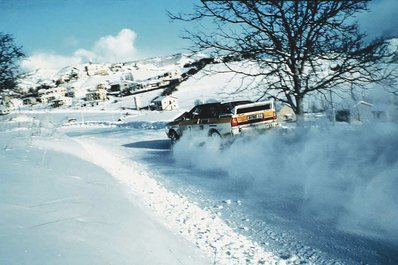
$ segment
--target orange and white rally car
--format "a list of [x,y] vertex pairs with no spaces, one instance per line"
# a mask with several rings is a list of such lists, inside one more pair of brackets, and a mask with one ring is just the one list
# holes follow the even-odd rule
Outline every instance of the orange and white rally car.
[[273,101],[254,102],[248,101],[234,101],[230,102],[224,102],[210,103],[197,105],[188,112],[184,113],[173,121],[166,124],[166,135],[174,142],[185,134],[200,133],[210,136],[224,137],[237,135],[249,132],[265,130],[277,126],[276,118],[276,112]]

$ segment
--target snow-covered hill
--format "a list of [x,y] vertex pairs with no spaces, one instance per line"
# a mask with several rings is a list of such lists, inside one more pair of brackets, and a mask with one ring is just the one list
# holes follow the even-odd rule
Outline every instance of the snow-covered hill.
[[194,55],[175,54],[170,56],[162,57],[157,57],[148,59],[110,64],[99,64],[93,63],[83,64],[65,67],[61,69],[39,69],[33,72],[27,73],[21,77],[19,88],[24,89],[29,88],[33,85],[39,86],[47,82],[71,78],[77,80],[89,77],[94,77],[107,76],[108,81],[117,80],[130,73],[133,75],[134,80],[143,80],[155,77],[166,72],[181,69],[188,63],[196,61],[205,56],[200,54]]
[[[188,110],[195,104],[199,102],[243,99],[256,100],[264,96],[261,84],[261,78],[247,77],[234,73],[228,72],[228,68],[222,63],[203,54],[176,54],[170,56],[150,58],[148,59],[111,64],[99,64],[91,63],[66,67],[57,71],[41,69],[23,76],[19,84],[20,93],[26,96],[37,96],[38,91],[43,88],[64,87],[74,98],[71,105],[63,106],[63,108],[79,108],[83,106],[91,106],[101,109],[110,110],[131,108],[135,107],[135,99],[129,95],[140,93],[137,97],[143,106],[148,106],[152,100],[162,94],[171,94],[178,99],[180,110]],[[348,85],[337,90],[333,99],[334,109],[347,109],[357,114],[360,102],[370,103],[366,106],[372,106],[372,111],[383,112],[394,112],[388,116],[396,120],[396,99],[379,86],[369,86],[367,90],[357,91],[353,94]],[[331,112],[331,98],[327,95],[310,95],[305,98],[305,109],[310,112],[320,110]],[[97,91],[100,87],[108,90],[107,101],[91,103],[82,102],[90,91]],[[232,62],[229,67],[253,71],[258,71],[258,67],[244,62]],[[391,39],[389,43],[390,50],[395,53],[398,49],[398,39]],[[37,104],[33,109],[47,109],[52,108],[52,104]],[[113,92],[111,88],[116,85],[120,87],[120,91]]]

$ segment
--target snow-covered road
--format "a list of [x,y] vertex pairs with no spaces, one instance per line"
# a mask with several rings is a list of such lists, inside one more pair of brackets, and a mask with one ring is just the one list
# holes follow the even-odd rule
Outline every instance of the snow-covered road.
[[[264,187],[256,187],[251,184],[252,177],[248,171],[247,181],[243,178],[234,178],[219,166],[214,166],[229,157],[214,157],[214,153],[228,155],[210,146],[210,150],[194,144],[183,142],[172,147],[161,129],[150,130],[134,129],[110,129],[95,133],[90,136],[96,138],[96,142],[119,148],[125,153],[125,160],[140,164],[151,172],[150,176],[155,179],[174,193],[182,195],[197,203],[203,209],[212,214],[219,216],[235,232],[246,236],[287,263],[301,263],[330,264],[334,263],[353,264],[360,262],[372,264],[393,264],[397,262],[397,247],[391,242],[343,230],[335,219],[319,216],[319,209],[303,208],[302,198],[296,186],[278,187],[278,192],[270,192]],[[236,164],[244,163],[248,160],[243,157],[237,159]],[[391,208],[393,216],[396,209]],[[215,231],[208,231],[209,235]]]
[[167,228],[143,205],[134,193],[102,168],[87,160],[91,157],[90,150],[84,150],[81,145],[55,132],[50,128],[44,128],[37,134],[35,120],[25,117],[2,125],[0,141],[0,166],[1,170],[0,185],[0,264],[14,265],[77,264],[160,264],[210,264],[209,259],[198,250],[193,244]]
[[[331,144],[312,132],[305,132],[316,140],[286,138],[288,145],[274,144],[281,140],[276,136],[239,140],[232,145],[204,144],[200,142],[184,140],[172,147],[166,138],[161,123],[141,122],[119,123],[109,122],[70,126],[58,126],[60,117],[46,115],[45,120],[50,124],[58,124],[49,130],[31,128],[25,132],[2,133],[4,147],[2,167],[28,159],[34,159],[19,170],[7,169],[8,176],[16,175],[29,185],[34,181],[26,176],[26,166],[40,172],[45,172],[43,182],[34,182],[38,191],[28,197],[38,199],[48,193],[48,197],[27,205],[45,204],[37,208],[60,205],[44,211],[59,213],[68,204],[67,211],[81,210],[82,201],[92,205],[92,196],[101,202],[91,209],[94,220],[104,219],[112,223],[122,223],[123,230],[112,233],[112,225],[101,228],[101,234],[114,235],[115,242],[109,251],[102,245],[104,240],[97,234],[90,246],[90,251],[103,253],[102,262],[115,254],[116,249],[128,250],[128,246],[136,250],[138,240],[133,235],[138,228],[145,226],[151,219],[155,228],[149,227],[139,231],[155,231],[166,238],[152,244],[153,237],[147,241],[149,256],[138,256],[143,259],[153,256],[160,259],[158,263],[142,261],[138,264],[180,264],[170,259],[177,256],[181,264],[211,264],[309,264],[398,264],[397,226],[394,222],[398,216],[398,202],[395,190],[397,182],[390,177],[397,173],[396,158],[390,158],[398,144],[395,139],[397,128],[387,129],[383,136],[392,148],[382,149],[384,142],[375,144],[375,138],[355,133],[355,137],[365,137],[370,149],[356,147],[353,135],[350,148]],[[43,223],[54,234],[59,227],[50,225],[54,222],[71,230],[61,235],[73,234],[87,221],[78,214],[62,214],[52,219],[40,211],[35,213],[37,221],[34,225]],[[14,230],[19,211],[11,212],[4,202],[0,210],[15,218],[2,221]],[[356,160],[362,169],[341,159],[342,154],[351,159],[358,151],[364,155]],[[137,264],[126,253],[111,264]],[[77,183],[109,192],[107,196],[70,184]],[[0,195],[2,203],[22,188],[15,184],[15,190]],[[52,242],[45,239],[40,241],[37,234],[25,234],[26,230],[18,230],[33,241]],[[367,159],[374,158],[373,148],[379,148],[378,160],[366,167]],[[60,186],[71,187],[71,194],[63,194],[69,189],[55,189],[45,192],[39,189]],[[178,247],[180,240],[186,240],[199,249]],[[74,252],[66,252],[75,259],[73,264],[87,264]],[[99,224],[89,225],[85,234],[96,233]],[[2,246],[13,238],[4,228]],[[309,173],[317,174],[315,179],[311,175],[304,181],[293,178],[289,175],[301,177]],[[9,185],[2,178],[1,188],[9,190]],[[36,252],[27,257],[40,256],[42,261],[48,258]],[[142,210],[145,214],[137,220],[130,220],[132,216],[140,215]],[[327,136],[336,139],[348,131]],[[207,255],[207,261],[197,253],[198,249]],[[175,248],[158,249],[169,245],[167,237]],[[12,252],[21,244],[14,243],[14,247],[5,251]],[[276,152],[285,156],[285,160],[275,156]],[[378,181],[372,179],[371,174],[378,174]],[[361,197],[365,191],[370,192],[365,198]],[[53,172],[60,172],[54,180]],[[348,177],[338,178],[344,172]],[[159,258],[162,254],[171,260]],[[80,193],[76,199],[76,188]],[[319,146],[325,149],[318,152]],[[146,233],[137,233],[145,237]],[[49,183],[42,187],[41,183]],[[298,157],[295,152],[303,155]]]

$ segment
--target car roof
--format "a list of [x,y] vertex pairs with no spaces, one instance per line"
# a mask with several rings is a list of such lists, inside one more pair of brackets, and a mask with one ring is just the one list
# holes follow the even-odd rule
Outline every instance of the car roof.
[[222,102],[222,104],[236,104],[248,102],[254,102],[250,100],[236,100],[234,101],[230,101]]
[[200,106],[214,105],[223,104],[221,105],[230,104],[235,104],[246,103],[250,103],[254,101],[248,100],[235,100],[233,101],[217,102],[205,103],[196,105],[195,107]]
[[203,106],[218,105],[222,104],[220,103],[222,102],[211,102],[213,103],[209,103],[199,104],[194,107]]

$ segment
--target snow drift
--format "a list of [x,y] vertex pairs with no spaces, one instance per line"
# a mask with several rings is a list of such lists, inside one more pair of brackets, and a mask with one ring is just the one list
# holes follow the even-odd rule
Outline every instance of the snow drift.
[[236,139],[232,145],[218,144],[197,138],[184,138],[175,146],[173,151],[177,164],[202,170],[220,171],[224,173],[215,176],[225,177],[233,185],[240,183],[247,196],[258,196],[269,199],[293,203],[297,215],[308,216],[318,222],[330,223],[338,229],[348,232],[397,242],[398,230],[396,223],[398,216],[398,178],[398,155],[398,127],[394,124],[370,124],[361,126],[348,126],[300,128],[287,132],[279,129],[257,137],[247,137]]

